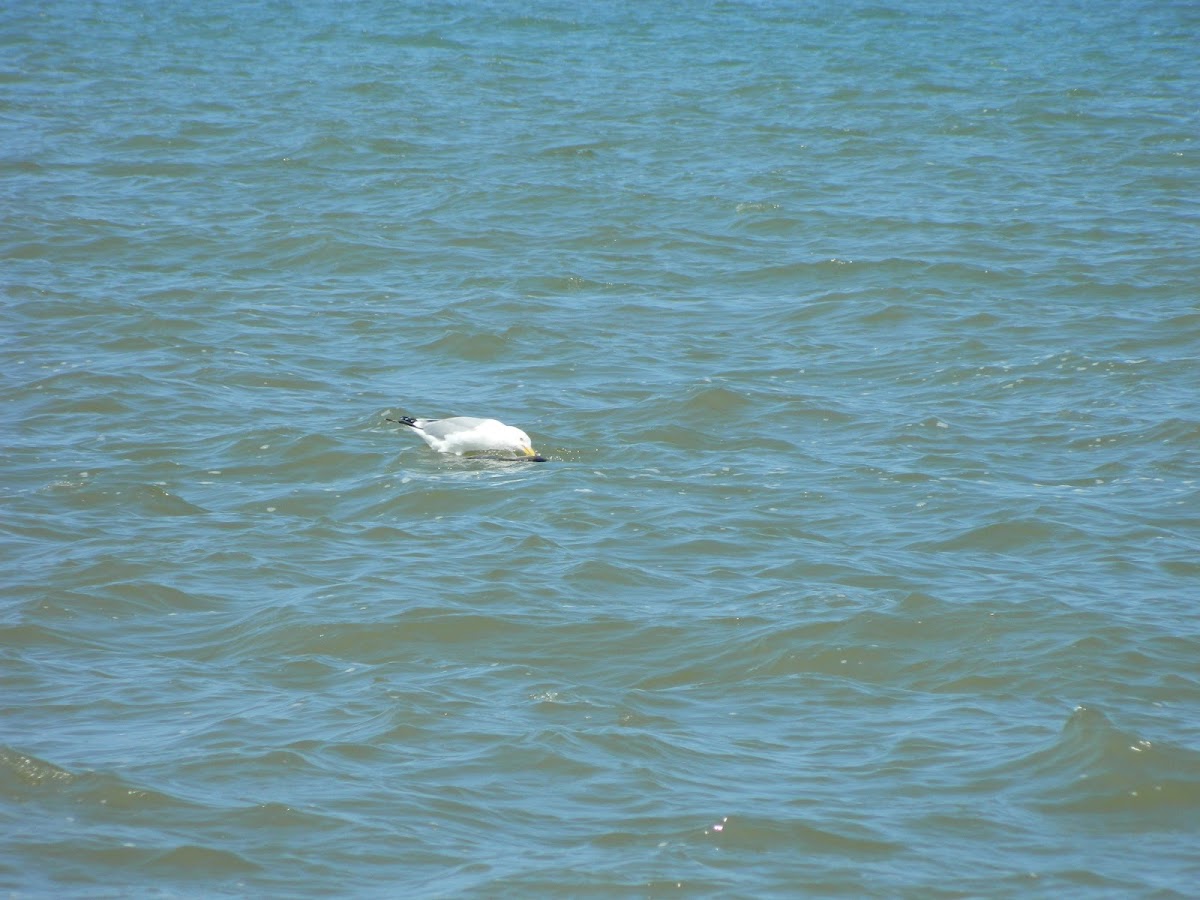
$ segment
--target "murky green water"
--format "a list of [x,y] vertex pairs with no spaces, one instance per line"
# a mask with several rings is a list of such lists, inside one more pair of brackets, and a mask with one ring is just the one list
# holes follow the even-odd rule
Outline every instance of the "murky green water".
[[[0,887],[18,896],[1190,896],[1200,875],[1200,563],[1200,309],[1197,7],[1139,1],[1036,9],[992,4],[393,4],[15,4],[0,12],[0,453],[3,602],[0,606]],[[545,466],[441,458],[387,416],[493,415],[529,431]]]

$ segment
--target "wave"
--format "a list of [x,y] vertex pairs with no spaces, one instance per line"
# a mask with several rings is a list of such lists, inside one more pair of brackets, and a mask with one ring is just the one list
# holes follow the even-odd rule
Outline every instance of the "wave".
[[1200,751],[1151,739],[1117,726],[1099,708],[1079,706],[1069,715],[1059,736],[1049,745],[989,772],[1016,786],[1013,791],[1027,806],[1048,814],[1080,816],[1113,816],[1137,821],[1139,830],[1166,830],[1192,826],[1200,813]]

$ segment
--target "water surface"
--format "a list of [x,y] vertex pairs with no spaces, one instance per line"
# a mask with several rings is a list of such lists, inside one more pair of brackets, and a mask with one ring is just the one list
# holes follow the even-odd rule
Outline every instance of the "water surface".
[[[403,4],[15,3],[0,13],[1,554],[0,886],[17,896],[945,896],[1185,897],[1200,883],[1200,629],[1198,625],[1200,358],[1196,6],[1184,3],[1063,4],[1052,9],[985,3]],[[545,466],[440,458],[387,416],[493,415],[529,431]]]

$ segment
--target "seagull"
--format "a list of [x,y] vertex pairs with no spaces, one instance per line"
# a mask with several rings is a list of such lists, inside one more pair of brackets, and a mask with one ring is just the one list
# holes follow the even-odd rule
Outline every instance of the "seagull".
[[434,451],[458,455],[484,453],[510,453],[522,459],[535,462],[543,462],[547,459],[539,455],[532,449],[530,438],[524,431],[491,418],[461,417],[452,417],[440,419],[422,419],[405,416],[398,419],[386,419],[412,428]]

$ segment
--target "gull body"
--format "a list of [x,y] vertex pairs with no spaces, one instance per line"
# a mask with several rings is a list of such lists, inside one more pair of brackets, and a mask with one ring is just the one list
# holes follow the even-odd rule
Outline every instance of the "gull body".
[[453,417],[438,419],[425,419],[406,417],[391,420],[407,426],[412,429],[436,452],[460,455],[480,453],[507,453],[533,461],[545,461],[532,449],[530,437],[522,430],[491,418]]

